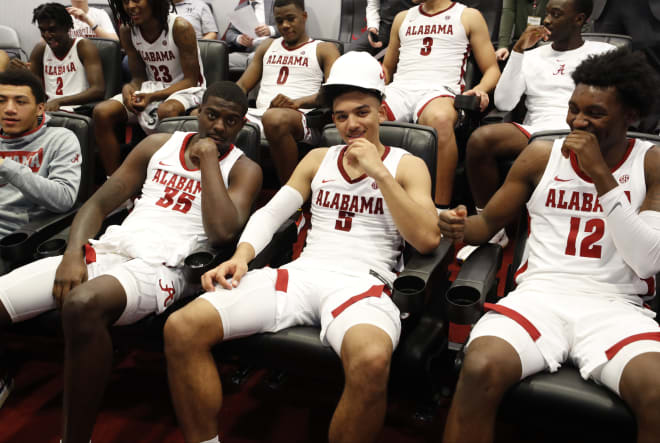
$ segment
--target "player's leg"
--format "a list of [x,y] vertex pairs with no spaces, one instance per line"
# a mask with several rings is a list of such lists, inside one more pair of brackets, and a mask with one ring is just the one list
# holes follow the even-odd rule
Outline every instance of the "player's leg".
[[305,136],[301,113],[296,110],[285,108],[270,108],[263,114],[262,121],[265,135],[268,141],[271,157],[276,169],[279,180],[282,185],[287,182],[298,162],[298,154],[297,141],[302,140]]
[[[495,313],[487,313],[475,326],[471,334],[463,364],[446,423],[444,437],[445,443],[464,442],[493,442],[496,414],[503,396],[510,387],[523,378],[544,369],[546,365],[544,358],[527,330],[511,318]],[[475,420],[479,421],[479,426],[474,426]]]
[[466,153],[466,167],[468,179],[475,203],[478,208],[484,208],[501,183],[497,160],[505,158],[514,158],[528,145],[528,136],[515,125],[507,123],[482,126],[472,133],[468,141]]
[[181,102],[172,99],[168,99],[159,105],[157,111],[159,121],[171,117],[175,117],[184,114],[186,110],[184,106]]
[[436,179],[435,200],[436,204],[445,206],[450,204],[452,195],[454,176],[458,158],[458,153],[454,131],[454,127],[457,120],[457,113],[454,107],[454,102],[453,97],[438,97],[432,99],[417,111],[419,124],[430,126],[436,129],[438,138],[438,151],[436,173]]
[[220,289],[207,293],[171,315],[166,322],[164,330],[165,350],[170,388],[177,417],[186,441],[205,441],[218,435],[218,416],[222,403],[222,389],[220,379],[211,350],[213,346],[224,340],[253,334],[273,329],[277,310],[276,281],[279,271],[269,268],[250,272],[241,281],[239,286],[231,290]]
[[95,420],[111,370],[113,351],[109,328],[121,315],[126,304],[126,293],[119,281],[114,276],[102,275],[77,287],[64,298],[62,309],[62,324],[65,342],[63,413],[63,443],[89,442]]
[[117,128],[123,126],[128,119],[128,114],[126,109],[121,102],[121,94],[118,99],[107,100],[95,106],[93,111],[94,129],[95,137],[98,148],[99,155],[106,174],[110,175],[120,166],[120,143],[117,133]]
[[636,356],[626,365],[621,376],[619,387],[620,395],[633,411],[637,422],[637,441],[647,443],[656,442],[660,433],[660,379],[658,375],[660,371],[660,347],[656,346],[655,352],[647,352]]

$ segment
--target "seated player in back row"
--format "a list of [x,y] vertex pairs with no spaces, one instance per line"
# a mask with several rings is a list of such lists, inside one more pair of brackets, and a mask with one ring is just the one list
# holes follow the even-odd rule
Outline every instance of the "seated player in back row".
[[438,139],[438,152],[435,197],[436,206],[447,207],[451,200],[454,175],[458,157],[454,128],[458,115],[454,107],[454,96],[462,93],[465,86],[464,75],[467,60],[471,50],[483,75],[481,82],[463,94],[479,96],[482,111],[489,103],[488,93],[495,87],[500,74],[486,23],[479,11],[449,0],[419,0],[420,5],[399,13],[394,20],[389,44],[383,63],[389,83],[385,94],[389,120],[419,123],[436,128]]
[[259,84],[260,88],[255,109],[251,108],[248,112],[248,119],[261,125],[269,144],[272,159],[281,183],[286,183],[298,162],[297,142],[301,141],[314,146],[320,139],[320,130],[309,126],[305,113],[311,109],[319,106],[318,93],[320,86],[329,73],[332,65],[340,54],[334,44],[311,39],[307,34],[305,29],[307,17],[304,7],[304,0],[275,0],[273,10],[278,30],[282,36],[276,39],[268,39],[259,46],[252,61],[237,83],[247,93]]
[[[322,342],[332,347],[342,360],[345,377],[344,390],[330,425],[329,438],[331,442],[369,442],[377,439],[385,415],[387,386],[391,355],[398,342],[401,328],[399,312],[388,294],[400,262],[400,250],[404,239],[422,253],[433,251],[440,242],[437,215],[431,197],[431,180],[424,161],[399,148],[384,146],[379,139],[379,122],[385,118],[382,96],[385,88],[380,64],[366,52],[350,52],[337,59],[322,92],[333,112],[333,119],[342,138],[348,144],[313,150],[303,158],[284,187],[261,209],[251,217],[232,258],[203,276],[202,281],[207,293],[169,317],[164,330],[169,382],[178,419],[186,442],[218,442],[218,412],[222,402],[222,390],[211,348],[220,341],[268,331],[273,332],[296,325],[320,325]],[[246,273],[248,263],[268,242],[277,228],[310,198],[312,227],[308,234],[306,247],[299,258],[279,269],[264,268]]]
[[[653,276],[660,271],[660,148],[647,141],[626,138],[628,125],[652,110],[660,85],[659,77],[639,53],[633,54],[623,49],[587,58],[574,72],[575,89],[568,105],[567,122],[572,131],[564,140],[534,142],[519,155],[504,183],[479,215],[466,218],[465,207],[440,213],[439,223],[444,235],[473,244],[485,243],[500,228],[519,216],[525,202],[531,219],[524,260],[516,275],[517,288],[496,304],[485,304],[486,313],[473,328],[445,430],[445,442],[492,442],[498,405],[506,391],[520,379],[544,370],[555,371],[568,359],[578,367],[583,378],[596,380],[618,394],[632,410],[638,423],[638,442],[656,442],[660,433],[660,330],[653,311],[644,306],[642,297],[653,294]],[[479,417],[479,426],[474,426],[474,417]]]
[[[0,277],[0,324],[22,321],[47,310],[60,307],[65,341],[63,443],[88,443],[112,365],[113,350],[109,329],[114,324],[131,324],[152,313],[160,313],[177,300],[195,292],[199,285],[187,282],[182,271],[183,260],[194,249],[204,244],[225,245],[231,242],[242,228],[260,189],[262,177],[260,168],[232,144],[243,125],[247,102],[245,95],[233,82],[217,82],[206,90],[199,118],[199,133],[154,134],[141,142],[128,156],[120,168],[83,206],[74,219],[64,255],[39,260]],[[132,211],[121,225],[109,227],[99,240],[92,240],[106,216],[139,191],[141,195]]]
[[[512,111],[524,94],[527,113],[523,125],[515,123],[504,123],[480,126],[469,138],[466,153],[466,168],[477,211],[481,211],[500,184],[498,161],[503,158],[515,158],[527,145],[532,133],[545,130],[567,129],[566,116],[569,99],[575,86],[571,76],[576,67],[590,55],[606,52],[616,48],[609,43],[583,40],[581,30],[591,13],[593,0],[549,0],[543,25],[529,26],[517,42],[495,90],[494,101],[499,110]],[[505,247],[508,242],[505,230],[501,230],[490,240]],[[458,254],[459,260],[463,260],[476,248],[467,245]],[[530,49],[543,40],[550,40],[552,44]]]
[[44,3],[33,10],[33,23],[37,23],[42,39],[34,48],[30,56],[30,61],[27,65],[16,58],[12,60],[12,66],[28,68],[42,80],[48,100],[45,108],[46,112],[62,110],[80,112],[91,116],[91,109],[84,109],[80,106],[103,100],[105,87],[102,65],[97,47],[89,40],[79,37],[71,37],[69,32],[73,27],[73,20],[64,6],[58,3]]
[[170,12],[174,6],[170,0],[138,0],[134,1],[108,0],[117,19],[123,24],[120,30],[120,41],[127,55],[132,78],[123,88],[121,93],[96,106],[94,110],[95,134],[101,160],[107,175],[111,175],[120,165],[120,146],[117,131],[128,121],[136,120],[147,134],[153,132],[159,120],[180,115],[200,104],[206,83],[203,74],[201,58],[194,29],[186,20]]

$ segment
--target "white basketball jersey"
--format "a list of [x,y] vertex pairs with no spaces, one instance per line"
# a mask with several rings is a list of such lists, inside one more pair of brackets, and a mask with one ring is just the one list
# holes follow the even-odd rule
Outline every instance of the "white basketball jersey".
[[[174,22],[178,16],[175,14],[169,14],[168,19],[168,30],[161,33],[159,37],[152,42],[148,42],[143,36],[139,27],[133,27],[131,34],[131,38],[133,45],[146,65],[147,80],[152,81],[162,82],[164,89],[177,82],[183,80],[184,76],[179,49],[174,41],[173,30]],[[199,47],[197,47],[198,62],[200,69],[200,76],[197,86],[206,87]]]
[[568,129],[566,118],[568,107],[568,102],[575,88],[571,75],[580,63],[591,55],[603,53],[615,49],[613,45],[604,42],[586,41],[581,47],[567,51],[555,51],[550,44],[542,46],[524,53],[522,72],[525,82],[526,106],[527,112],[523,124],[533,126],[535,130],[556,129]]
[[305,43],[291,49],[285,48],[283,37],[274,40],[264,55],[262,75],[256,105],[257,109],[265,109],[269,107],[273,98],[279,94],[283,94],[290,98],[295,99],[317,93],[324,79],[324,74],[319,64],[317,54],[317,47],[320,42],[312,39]]
[[[567,159],[562,156],[561,149],[564,139],[555,141],[545,172],[527,204],[530,220],[530,232],[522,265],[516,274],[516,283],[534,288],[544,284],[553,290],[601,294],[642,295],[652,292],[653,280],[643,280],[626,264],[616,248],[608,230],[602,207],[594,184],[579,168],[574,153]],[[630,200],[633,209],[638,212],[645,198],[646,190],[644,166],[645,155],[652,146],[649,142],[631,139],[626,154],[620,164],[612,170],[612,174]]]
[[428,89],[435,85],[443,86],[458,94],[463,91],[465,67],[470,50],[470,43],[465,29],[461,21],[462,13],[467,7],[461,3],[453,2],[449,8],[431,15],[425,13],[422,9],[423,4],[412,8],[408,10],[399,30],[400,47],[399,58],[396,71],[392,82],[410,89]]
[[[170,138],[150,159],[145,180],[140,198],[135,201],[135,207],[121,225],[111,226],[98,241],[91,241],[97,252],[113,252],[155,263],[164,263],[170,266],[177,266],[193,250],[207,241],[202,218],[202,196],[201,171],[197,169],[187,169],[184,156],[187,145],[195,134],[191,132],[175,132]],[[244,152],[233,146],[218,160],[225,185],[229,187],[229,175],[233,166]]]
[[85,69],[83,64],[79,57],[77,47],[81,39],[77,37],[66,55],[61,59],[57,57],[48,45],[45,46],[43,58],[43,74],[45,91],[49,100],[72,95],[78,94],[89,88],[89,84],[86,75]]
[[[311,227],[307,236],[307,243],[299,259],[311,261],[326,269],[336,270],[349,274],[364,274],[372,270],[391,281],[394,277],[393,271],[400,270],[399,260],[403,246],[403,240],[393,220],[384,198],[377,186],[375,180],[365,175],[351,180],[344,169],[342,161],[346,148],[343,144],[329,148],[311,184]],[[397,167],[402,156],[408,154],[404,149],[387,147],[383,156],[383,162],[392,176],[396,176]]]

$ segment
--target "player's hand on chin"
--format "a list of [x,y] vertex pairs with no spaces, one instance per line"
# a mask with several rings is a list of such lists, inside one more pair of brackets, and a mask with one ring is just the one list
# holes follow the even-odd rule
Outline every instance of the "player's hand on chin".
[[68,254],[65,252],[59,265],[56,271],[54,284],[52,293],[58,307],[61,308],[63,303],[64,298],[72,289],[88,280],[87,267],[82,256],[77,254]]
[[387,171],[381,160],[377,147],[366,138],[360,137],[361,138],[350,139],[346,153],[346,158],[350,165],[361,168],[369,177],[376,178],[378,174],[379,174]]
[[222,263],[218,266],[202,275],[201,282],[203,289],[208,292],[212,292],[216,290],[215,283],[219,283],[222,288],[230,290],[238,286],[242,277],[244,276],[248,269],[248,265],[244,261],[231,258],[231,259]]
[[565,158],[569,158],[570,152],[573,152],[576,156],[580,169],[592,179],[599,174],[605,173],[609,173],[609,169],[606,164],[601,152],[598,140],[594,134],[583,130],[575,129],[566,138],[561,149],[562,154]]
[[200,164],[203,158],[208,157],[215,159],[218,157],[218,150],[217,146],[215,142],[212,138],[208,137],[200,138],[191,146],[190,145],[189,156],[190,159],[196,167],[200,167]]

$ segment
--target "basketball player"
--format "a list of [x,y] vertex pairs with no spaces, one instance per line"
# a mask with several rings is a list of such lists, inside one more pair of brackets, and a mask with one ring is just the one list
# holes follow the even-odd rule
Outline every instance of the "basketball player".
[[[608,387],[624,400],[637,417],[639,442],[654,442],[660,434],[660,405],[657,393],[660,389],[660,329],[651,310],[643,306],[642,297],[651,291],[651,281],[660,268],[660,149],[650,143],[625,137],[629,125],[652,110],[660,85],[657,75],[640,54],[632,54],[624,49],[589,57],[572,74],[576,86],[570,101],[566,120],[572,131],[564,140],[534,142],[520,154],[502,186],[480,214],[466,219],[465,207],[440,213],[439,224],[444,235],[474,244],[484,243],[499,229],[518,216],[525,203],[531,220],[526,259],[517,274],[517,289],[493,305],[484,305],[488,312],[475,325],[467,345],[467,352],[445,430],[445,442],[492,441],[497,407],[506,390],[521,379],[543,370],[554,371],[569,358],[585,379],[590,378]],[[474,417],[479,417],[479,426],[474,426]]]
[[[383,423],[386,407],[386,393],[391,355],[398,342],[400,331],[399,311],[388,295],[404,239],[424,254],[434,250],[440,241],[436,212],[430,195],[431,181],[424,162],[399,148],[383,146],[379,139],[379,121],[385,117],[381,100],[385,87],[380,64],[366,52],[349,52],[336,61],[323,90],[339,132],[347,144],[312,150],[300,163],[285,186],[250,219],[233,257],[202,277],[202,285],[208,292],[169,318],[164,331],[169,382],[177,414],[186,442],[218,442],[217,418],[222,400],[220,380],[210,350],[217,342],[267,331],[273,332],[296,325],[321,325],[321,340],[340,356],[344,365],[345,387],[330,426],[329,441],[375,441]],[[246,273],[248,263],[266,245],[277,228],[309,198],[311,203],[312,228],[300,258],[279,269],[264,268]]]
[[[32,22],[37,23],[42,39],[34,48],[30,56],[30,62],[27,64],[16,58],[12,60],[12,66],[28,68],[43,81],[48,100],[45,107],[46,111],[66,110],[75,112],[82,105],[102,100],[105,92],[105,86],[102,65],[96,45],[86,39],[70,36],[69,32],[73,26],[73,20],[64,6],[58,3],[45,3],[34,9]],[[83,113],[90,114],[91,110],[79,110]]]
[[173,7],[171,0],[109,0],[110,5],[116,18],[123,24],[120,30],[120,40],[127,55],[132,80],[123,87],[122,93],[96,106],[94,110],[95,134],[103,167],[108,175],[112,174],[120,165],[120,147],[116,129],[135,117],[144,131],[150,134],[161,119],[180,115],[190,109],[199,105],[206,85],[202,70],[202,65],[194,28],[185,19],[169,13]]
[[264,134],[268,141],[272,159],[281,183],[286,183],[298,162],[297,142],[303,142],[314,146],[319,140],[320,128],[311,128],[304,113],[319,106],[318,93],[320,86],[329,73],[332,65],[340,54],[334,44],[311,39],[307,34],[305,29],[307,14],[304,9],[304,0],[274,0],[273,11],[278,30],[282,37],[266,40],[256,49],[254,58],[237,83],[247,92],[260,85],[255,109],[251,108],[248,112],[248,119],[262,125]]
[[[570,75],[578,65],[590,55],[602,53],[616,48],[608,43],[582,40],[581,29],[591,13],[593,0],[549,0],[543,25],[529,26],[514,46],[511,57],[504,70],[495,90],[495,103],[498,109],[508,111],[514,109],[524,93],[527,112],[523,125],[515,123],[504,123],[482,126],[469,137],[466,153],[467,174],[478,212],[482,209],[500,184],[498,160],[504,158],[514,158],[526,147],[530,137],[534,132],[553,129],[568,129],[565,119],[569,99],[575,86]],[[501,230],[490,240],[505,247],[508,242],[505,230]],[[476,247],[466,246],[458,254],[459,260],[464,260]],[[551,40],[553,45],[546,45],[530,50],[541,40]]]
[[[60,306],[65,340],[63,442],[88,442],[112,364],[112,345],[109,332],[110,325],[131,324],[152,313],[161,313],[176,300],[191,294],[198,286],[187,283],[181,269],[184,257],[201,244],[224,245],[232,241],[247,219],[252,205],[260,189],[262,177],[260,168],[232,144],[243,124],[247,103],[244,93],[232,82],[216,82],[207,90],[199,117],[199,133],[156,134],[147,138],[132,151],[117,172],[88,200],[75,217],[64,256],[47,258],[22,267],[0,278],[0,323],[18,322]],[[130,215],[118,226],[111,226],[99,240],[91,240],[100,228],[105,216],[141,190],[141,195]]]
[[470,49],[473,53],[483,76],[479,84],[463,94],[479,96],[482,111],[489,103],[488,93],[495,87],[500,74],[486,23],[480,12],[457,2],[446,0],[419,0],[420,5],[399,13],[393,22],[390,41],[383,63],[389,83],[386,92],[386,103],[389,120],[418,122],[435,128],[438,136],[438,154],[435,197],[436,206],[445,207],[450,203],[454,176],[458,155],[454,131],[457,113],[454,107],[454,96],[463,93],[464,85],[463,75]]

